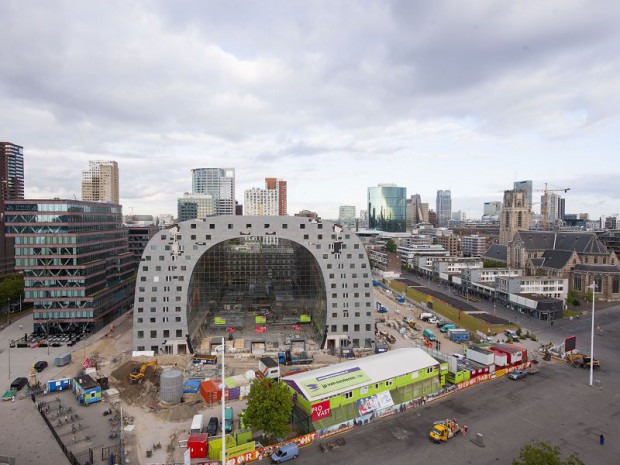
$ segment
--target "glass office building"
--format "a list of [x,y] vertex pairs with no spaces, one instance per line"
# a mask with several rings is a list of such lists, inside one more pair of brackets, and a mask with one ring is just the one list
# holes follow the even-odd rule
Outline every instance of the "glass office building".
[[381,184],[376,187],[368,187],[368,207],[369,229],[376,229],[388,232],[406,232],[406,188],[390,184],[383,185]]
[[95,330],[110,322],[131,306],[135,285],[135,263],[128,249],[128,232],[122,225],[122,206],[114,204],[71,200],[12,200],[6,202],[5,220],[7,236],[15,239],[16,270],[23,271],[25,302],[33,304],[34,330],[53,333]]

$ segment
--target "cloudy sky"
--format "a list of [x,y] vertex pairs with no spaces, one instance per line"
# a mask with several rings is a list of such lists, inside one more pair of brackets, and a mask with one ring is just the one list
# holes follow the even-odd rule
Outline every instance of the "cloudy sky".
[[324,1],[167,1],[3,0],[0,4],[0,139],[25,146],[27,198],[80,198],[80,178],[90,159],[117,160],[121,175],[121,200],[125,213],[176,213],[176,199],[191,188],[192,167],[235,167],[237,178],[237,199],[242,202],[244,188],[262,187],[266,175],[288,180],[290,213],[309,208],[326,218],[336,218],[339,204],[364,208],[368,186],[394,182],[434,206],[437,189],[452,189],[453,210],[467,211],[468,217],[480,217],[484,201],[499,200],[515,180],[532,179],[536,187],[571,188],[565,205],[568,213],[589,212],[593,216],[620,213],[619,161],[620,107],[620,4],[617,0],[423,1],[404,0]]

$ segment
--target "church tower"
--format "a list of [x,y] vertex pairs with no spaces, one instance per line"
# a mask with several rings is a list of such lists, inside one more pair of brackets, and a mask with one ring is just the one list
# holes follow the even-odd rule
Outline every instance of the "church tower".
[[502,245],[508,245],[512,240],[516,232],[520,230],[529,230],[532,218],[527,192],[523,190],[505,190],[501,214],[499,237],[499,243]]

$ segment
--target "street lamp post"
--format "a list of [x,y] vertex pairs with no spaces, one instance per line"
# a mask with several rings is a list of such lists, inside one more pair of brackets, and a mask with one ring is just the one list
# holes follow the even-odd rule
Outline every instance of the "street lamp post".
[[226,461],[226,442],[225,433],[226,435],[225,398],[226,387],[225,380],[225,339],[226,338],[222,337],[222,352],[221,350],[222,360],[221,388],[222,392],[221,394],[222,410],[222,456],[221,461],[222,465],[225,465]]
[[11,346],[12,340],[9,344],[8,355],[8,375],[9,381],[11,378],[11,361],[10,357],[11,351]]
[[589,385],[593,387],[594,386],[593,382],[594,354],[594,323],[595,301],[596,284],[594,281],[589,287],[592,291],[592,305],[591,328],[591,336],[590,359],[590,381]]

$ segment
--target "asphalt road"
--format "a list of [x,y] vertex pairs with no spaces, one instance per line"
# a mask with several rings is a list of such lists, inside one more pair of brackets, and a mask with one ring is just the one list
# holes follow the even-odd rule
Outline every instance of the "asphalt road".
[[[587,465],[618,463],[620,448],[620,399],[608,374],[601,373],[603,389],[587,387],[587,372],[555,362],[543,362],[537,375],[518,381],[501,378],[467,390],[417,409],[384,419],[344,434],[346,445],[325,453],[321,452],[318,445],[312,445],[302,450],[297,463],[304,464],[330,463],[335,465],[353,463],[364,465],[383,463],[398,464],[422,463],[428,465],[463,464],[508,464],[517,456],[520,448],[529,441],[541,439],[559,445],[565,454],[577,452]],[[446,444],[433,444],[427,439],[434,420],[456,417],[460,423],[468,425],[468,437],[456,436]],[[485,447],[479,447],[470,440],[482,433]],[[598,445],[598,438],[601,431],[607,438],[605,446]]]

